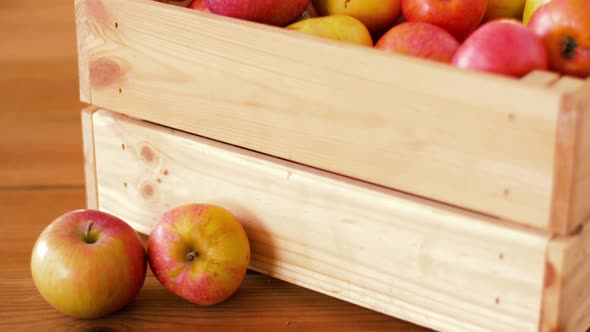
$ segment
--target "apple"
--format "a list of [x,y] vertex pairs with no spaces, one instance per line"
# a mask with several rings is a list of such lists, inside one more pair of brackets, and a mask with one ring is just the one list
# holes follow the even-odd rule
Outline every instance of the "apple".
[[462,41],[480,24],[488,6],[488,0],[403,0],[401,1],[403,15],[408,22],[413,22],[417,21],[430,23],[438,26],[444,29],[453,35],[457,40]]
[[336,40],[344,42],[373,47],[373,42],[372,38],[366,27],[358,20],[353,17],[344,15],[331,15],[329,16],[315,17],[299,21],[286,27],[286,29],[320,37]]
[[367,27],[370,32],[375,34],[380,33],[392,27],[401,14],[401,0],[312,0],[313,5],[320,16],[335,15],[346,15],[354,17],[363,23]]
[[397,25],[385,33],[376,43],[375,48],[395,53],[400,53],[441,62],[450,63],[460,44],[452,35],[443,29],[434,25],[423,22],[406,22]]
[[188,8],[193,9],[204,12],[210,12],[205,3],[204,0],[194,0],[189,4]]
[[280,26],[283,26],[293,22],[305,11],[309,3],[309,0],[292,0],[288,1],[280,0],[204,0],[207,7],[212,13],[251,21]]
[[230,212],[219,206],[208,204],[189,204],[174,208],[165,212],[154,227],[148,241],[148,259],[150,268],[161,284],[173,293],[191,302],[201,305],[212,305],[222,302],[231,296],[240,286],[246,273],[250,258],[250,248],[247,236],[241,224]]
[[34,284],[41,295],[48,303],[61,312],[74,317],[83,318],[96,318],[105,316],[120,309],[133,300],[143,286],[147,267],[146,253],[141,238],[129,225],[120,219],[107,213],[94,210],[77,210],[63,214],[48,225],[38,237],[31,256],[31,269]]
[[508,18],[521,19],[522,18],[526,0],[488,0],[488,6],[482,21],[487,22],[496,19],[504,18]]
[[554,0],[543,5],[534,13],[527,25],[533,33],[541,39],[548,53],[550,69],[565,74],[583,77],[590,76],[590,0]]
[[499,19],[484,24],[470,35],[464,42],[457,51],[452,62],[455,66],[464,69],[483,71],[517,77],[522,77],[534,69],[545,70],[548,65],[547,54],[541,40],[537,37],[519,21],[512,19]]
[[526,0],[522,20],[525,25],[527,25],[530,19],[534,13],[539,7],[545,3],[549,2],[551,0]]

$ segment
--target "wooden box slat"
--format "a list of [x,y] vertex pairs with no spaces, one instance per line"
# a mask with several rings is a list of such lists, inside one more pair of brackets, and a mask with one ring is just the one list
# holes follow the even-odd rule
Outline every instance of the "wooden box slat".
[[170,207],[186,203],[204,201],[219,204],[230,209],[243,223],[252,242],[252,268],[279,278],[386,313],[440,330],[475,331],[482,328],[497,330],[515,329],[533,331],[538,324],[542,294],[545,247],[549,239],[547,235],[520,229],[507,228],[493,223],[493,219],[455,209],[262,155],[99,110],[93,117],[98,199],[99,209],[118,215],[139,230],[148,233],[160,214]]
[[85,113],[84,132],[93,134],[95,182],[91,177],[88,186],[95,185],[98,208],[121,217],[141,232],[148,234],[162,212],[177,205],[196,202],[214,203],[228,208],[243,224],[251,241],[252,253],[251,268],[272,276],[412,322],[442,331],[561,331],[584,332],[590,324],[590,304],[587,285],[590,280],[590,227],[583,228],[573,235],[553,237],[547,233],[534,230],[344,177],[106,111],[91,109]]
[[[567,155],[558,158],[563,95],[561,91],[494,75],[462,71],[449,66],[312,37],[281,29],[217,16],[146,0],[76,0],[80,55],[81,81],[82,98],[93,104],[132,116],[286,159],[443,202],[507,220],[561,234],[574,232],[590,214],[589,208],[577,209],[571,197],[590,191],[590,181],[571,181],[569,163],[576,158],[572,149],[563,149]],[[582,131],[573,136],[588,135],[586,126],[576,126]]]

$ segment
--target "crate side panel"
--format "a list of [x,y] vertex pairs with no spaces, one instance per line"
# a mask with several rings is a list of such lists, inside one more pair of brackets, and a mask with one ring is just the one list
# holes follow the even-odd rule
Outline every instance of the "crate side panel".
[[585,81],[565,76],[553,85],[552,89],[562,94],[561,109],[559,116],[558,129],[556,144],[556,159],[552,214],[552,229],[559,234],[573,234],[590,216],[590,204],[588,198],[590,194],[590,80]]
[[569,332],[586,332],[590,327],[590,223],[586,223],[582,230],[575,235],[556,238],[550,241],[547,254],[547,267],[548,271],[545,282],[546,288],[544,296],[542,332],[564,331]]
[[505,330],[534,331],[538,325],[541,301],[546,235],[495,223],[488,218],[365,183],[187,134],[100,110],[94,117],[100,208],[122,218],[140,231],[147,233],[163,212],[177,205],[195,202],[210,202],[226,207],[243,222],[252,244],[252,268],[306,287],[404,319],[440,330],[466,331]]
[[140,118],[323,169],[541,228],[549,227],[555,135],[559,97],[555,94],[511,79],[457,70],[448,66],[311,37],[280,29],[188,10],[151,1],[100,0],[88,16],[90,26],[88,39],[95,44],[89,50],[92,100],[95,104]]

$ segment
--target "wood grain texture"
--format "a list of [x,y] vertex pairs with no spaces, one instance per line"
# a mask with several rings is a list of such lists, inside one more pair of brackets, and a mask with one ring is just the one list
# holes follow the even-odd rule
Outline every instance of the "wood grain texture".
[[80,110],[85,106],[79,102],[74,11],[73,0],[11,0],[0,3],[0,215],[0,331],[162,331],[171,330],[194,331],[290,331],[294,329],[316,331],[387,331],[422,332],[426,329],[259,274],[249,274],[236,296],[222,306],[204,309],[189,304],[167,292],[150,273],[138,298],[124,310],[103,319],[86,321],[69,318],[52,309],[37,293],[31,279],[29,264],[34,242],[44,227],[57,216],[71,210],[85,207],[84,172]]
[[546,295],[544,300],[543,317],[541,331],[546,332],[561,331],[584,332],[590,329],[590,272],[590,224],[586,224],[584,228],[577,234],[573,236],[555,238],[549,244],[547,254],[547,262],[548,276],[546,276]]
[[549,228],[555,139],[559,96],[546,90],[503,77],[460,71],[447,66],[298,34],[276,28],[220,17],[146,0],[83,0],[82,4],[93,4],[93,10],[87,10],[90,75],[90,90],[94,104],[167,126],[176,128],[294,161],[391,187],[540,228]]
[[90,103],[91,98],[89,86],[90,84],[90,79],[89,77],[90,73],[89,68],[88,49],[89,45],[87,43],[88,37],[86,16],[86,3],[81,0],[74,0],[76,13],[75,15],[76,19],[77,52],[78,56],[79,91],[81,102]]
[[506,330],[535,331],[538,325],[540,311],[545,251],[548,236],[493,223],[491,219],[299,165],[101,110],[94,113],[95,152],[100,209],[117,215],[142,232],[149,233],[161,213],[177,205],[194,202],[210,202],[226,207],[242,221],[251,241],[253,269],[299,285],[422,325],[445,331],[495,331]]
[[544,88],[550,86],[559,80],[560,77],[559,74],[551,72],[539,70],[534,70],[522,78],[521,77],[520,82],[533,86]]
[[98,209],[99,206],[97,189],[96,176],[95,152],[94,149],[95,146],[93,128],[93,113],[98,109],[94,106],[90,106],[81,112],[81,122],[83,130],[84,166],[86,197],[86,208],[91,209]]
[[571,78],[563,78],[552,86],[553,90],[563,93],[561,107],[556,144],[555,177],[552,213],[552,230],[559,234],[571,234],[590,217],[590,205],[587,200],[590,195],[590,80],[584,81]]

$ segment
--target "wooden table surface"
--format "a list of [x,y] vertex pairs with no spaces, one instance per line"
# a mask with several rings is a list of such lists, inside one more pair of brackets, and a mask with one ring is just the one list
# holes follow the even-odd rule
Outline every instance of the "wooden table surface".
[[121,311],[99,320],[80,320],[67,317],[53,309],[41,298],[32,282],[29,264],[31,251],[37,237],[46,225],[59,215],[71,210],[85,207],[80,110],[85,106],[78,101],[77,70],[73,0],[1,0],[0,5],[0,214],[1,218],[0,243],[0,331],[19,331],[72,330],[76,331],[165,330],[175,329],[217,331],[252,330],[383,331],[427,331],[420,327],[299,287],[256,273],[249,273],[240,289],[227,301],[214,307],[202,308],[180,299],[163,288],[149,271],[144,287],[137,298]]

